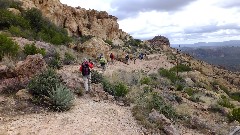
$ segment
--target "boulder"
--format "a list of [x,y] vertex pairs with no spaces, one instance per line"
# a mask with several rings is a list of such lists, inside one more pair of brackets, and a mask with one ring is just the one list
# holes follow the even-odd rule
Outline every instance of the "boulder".
[[17,76],[31,77],[36,74],[44,70],[45,68],[46,70],[46,64],[41,54],[37,54],[35,55],[28,55],[26,59],[26,60],[18,62],[16,65],[15,70]]
[[[42,55],[38,54],[34,55],[29,55],[26,59],[25,61],[21,61],[16,64],[14,71],[13,71],[15,75],[14,77],[6,78],[0,80],[0,92],[3,92],[1,91],[9,89],[12,90],[18,90],[22,88],[25,88],[28,83],[33,76],[39,73],[45,69],[46,68],[46,64],[42,57]],[[8,72],[7,73],[8,75]]]
[[164,116],[165,115],[158,113],[154,108],[151,113],[149,115],[149,119],[157,123],[160,123],[163,127],[163,128],[167,135],[180,135],[179,131],[177,131],[177,130],[173,125],[169,119]]
[[16,98],[22,100],[27,100],[32,99],[32,95],[29,93],[27,89],[21,89],[23,90],[19,90],[16,94]]

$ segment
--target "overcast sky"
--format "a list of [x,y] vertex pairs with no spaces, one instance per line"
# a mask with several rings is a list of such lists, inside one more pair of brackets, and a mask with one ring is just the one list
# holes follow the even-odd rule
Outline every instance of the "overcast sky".
[[64,4],[74,7],[80,6],[80,7],[88,9],[95,9],[101,11],[106,11],[110,14],[116,16],[121,29],[126,32],[133,36],[134,38],[143,40],[150,39],[157,35],[162,35],[168,37],[170,40],[171,44],[180,44],[187,43],[206,42],[221,41],[236,40],[240,40],[240,0],[59,0]]

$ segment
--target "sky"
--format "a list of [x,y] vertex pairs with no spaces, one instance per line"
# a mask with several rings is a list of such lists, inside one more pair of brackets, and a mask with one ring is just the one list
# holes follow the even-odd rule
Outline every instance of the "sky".
[[190,44],[200,42],[218,42],[232,40],[240,40],[240,0],[60,0],[62,4],[67,4],[68,6],[77,7],[79,6],[86,9],[94,9],[100,11],[107,11],[108,14],[116,16],[118,19],[119,28],[128,33],[136,39],[146,40],[151,39],[155,36],[160,35],[167,37],[170,41],[171,44]]

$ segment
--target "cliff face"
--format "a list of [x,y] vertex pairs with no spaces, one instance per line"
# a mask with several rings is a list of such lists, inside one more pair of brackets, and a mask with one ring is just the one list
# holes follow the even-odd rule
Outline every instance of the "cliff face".
[[69,35],[81,36],[84,35],[91,35],[104,39],[108,39],[119,42],[118,39],[123,39],[127,36],[129,36],[128,34],[120,29],[115,16],[110,15],[105,11],[88,10],[79,7],[75,8],[62,4],[61,4],[59,0],[21,0],[24,8],[37,8],[41,10],[44,16],[45,16],[49,19],[55,24],[64,28],[68,31]]

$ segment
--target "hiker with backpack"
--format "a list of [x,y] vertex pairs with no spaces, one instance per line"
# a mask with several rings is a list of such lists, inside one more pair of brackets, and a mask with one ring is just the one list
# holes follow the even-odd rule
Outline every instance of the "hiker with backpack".
[[91,72],[90,67],[92,70],[93,66],[93,63],[90,61],[89,61],[85,58],[83,61],[79,70],[81,71],[79,72],[82,72],[84,84],[85,92],[88,93],[89,93],[90,89],[91,91],[91,85],[90,87],[91,81]]
[[128,64],[129,59],[129,55],[127,53],[125,57],[126,64]]
[[106,68],[107,61],[104,57],[100,57],[102,58],[99,60],[101,67],[103,70],[104,72]]
[[114,56],[112,52],[110,55],[111,62],[113,65],[114,60]]
[[140,60],[144,60],[143,59],[144,54],[142,53],[140,53],[139,58]]

